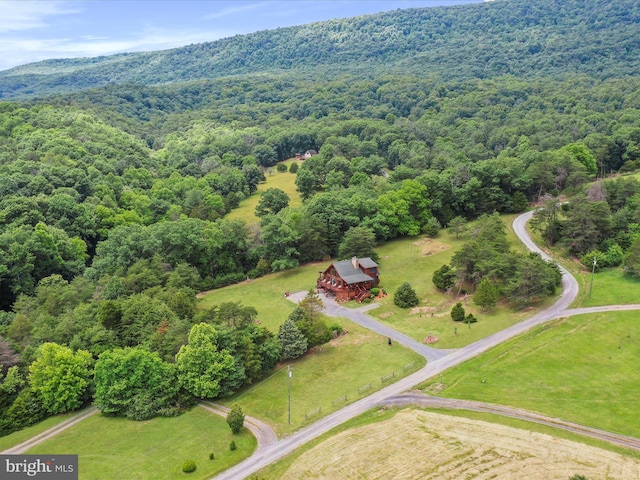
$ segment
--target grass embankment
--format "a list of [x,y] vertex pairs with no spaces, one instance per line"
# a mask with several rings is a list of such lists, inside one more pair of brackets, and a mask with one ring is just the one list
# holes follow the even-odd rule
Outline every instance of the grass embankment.
[[[256,440],[246,428],[239,435],[232,435],[226,420],[197,406],[182,415],[172,418],[160,418],[139,422],[118,418],[111,418],[95,415],[82,421],[47,441],[29,450],[30,454],[44,453],[79,454],[79,479],[177,479],[185,476],[181,469],[184,461],[190,459],[195,461],[198,469],[188,478],[197,479],[206,479],[234,465],[250,455],[256,447]],[[238,449],[231,451],[229,446],[233,439]],[[209,460],[209,453],[214,453],[215,459]]]
[[[516,471],[527,478],[566,478],[575,473],[590,473],[589,478],[596,478],[600,474],[615,474],[614,470],[622,468],[635,472],[638,466],[639,453],[619,448],[605,442],[546,426],[495,415],[458,410],[454,411],[410,408],[400,409],[390,408],[372,410],[339,426],[297,450],[290,455],[260,471],[257,477],[267,479],[299,478],[302,471],[306,478],[354,478],[375,477],[416,478],[466,478],[465,473],[473,472],[472,478],[491,467],[491,473],[510,478]],[[378,447],[375,435],[381,436]],[[510,475],[505,469],[511,469]]]
[[[425,360],[416,353],[397,344],[389,347],[386,339],[346,320],[336,319],[349,332],[301,358],[282,365],[270,377],[221,402],[228,406],[238,403],[246,413],[269,423],[279,435],[289,433],[379,389],[417,370],[425,364]],[[291,425],[288,424],[288,388],[287,365],[291,365]],[[396,375],[383,381],[381,377],[392,374]]]
[[637,332],[637,312],[611,312],[563,318],[545,325],[496,347],[490,351],[445,372],[441,381],[446,387],[441,391],[438,379],[421,386],[427,393],[449,397],[475,400],[518,407],[608,431],[640,438],[640,424],[637,420],[637,400],[640,377],[637,367],[637,359],[640,355],[640,345]]
[[[571,307],[576,308],[622,304],[635,304],[640,303],[640,278],[626,274],[622,267],[607,268],[592,274],[591,268],[583,265],[575,258],[570,258],[567,249],[557,245],[552,248],[542,247],[545,251],[551,255],[577,279],[580,289],[578,296]],[[544,242],[539,232],[533,231],[529,228],[531,236],[538,245],[543,246]]]

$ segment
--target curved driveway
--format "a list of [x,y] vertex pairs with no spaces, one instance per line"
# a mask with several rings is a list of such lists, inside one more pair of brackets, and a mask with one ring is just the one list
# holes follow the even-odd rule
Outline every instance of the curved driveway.
[[[259,446],[252,456],[217,476],[218,480],[235,480],[244,478],[290,453],[295,449],[337,426],[377,406],[388,404],[415,404],[429,406],[438,406],[486,411],[546,424],[602,439],[629,448],[640,449],[640,440],[621,436],[510,407],[429,396],[422,394],[405,394],[414,386],[507,340],[543,323],[564,316],[615,310],[640,310],[640,305],[625,305],[584,308],[567,310],[578,294],[578,284],[568,271],[561,267],[563,291],[557,302],[547,309],[528,319],[458,350],[439,350],[420,343],[365,314],[367,310],[376,306],[370,305],[357,309],[348,309],[332,301],[325,300],[328,315],[347,317],[362,326],[392,339],[424,356],[428,361],[427,365],[418,371],[380,390],[329,415],[285,438],[277,440],[272,430],[264,423],[247,417],[247,426],[257,437]],[[532,251],[538,252],[546,259],[551,259],[535,245],[526,231],[526,224],[534,213],[528,212],[516,218],[513,223],[514,230],[522,242]],[[37,437],[4,453],[17,453],[37,443]],[[71,424],[94,413],[96,409],[90,409],[67,420]],[[202,406],[222,415],[226,414],[223,407],[205,402]],[[42,434],[38,438],[53,435],[68,426],[62,424]]]
[[[340,410],[293,434],[266,447],[260,452],[217,476],[218,480],[233,480],[246,477],[273,462],[285,456],[302,445],[350,419],[365,412],[371,408],[398,400],[397,396],[432,377],[538,325],[563,316],[609,310],[627,310],[640,308],[640,305],[601,307],[567,310],[578,294],[578,283],[567,270],[561,266],[563,291],[559,298],[552,306],[521,322],[458,350],[440,351],[419,343],[412,339],[371,318],[363,312],[372,306],[354,310],[342,307],[334,302],[325,300],[328,314],[346,317],[367,328],[391,338],[421,354],[429,360],[428,364],[420,370]],[[528,212],[517,217],[513,223],[514,231],[529,250],[539,253],[544,259],[551,260],[531,239],[526,229],[527,224],[534,212]],[[520,418],[531,421],[536,421],[531,414],[520,413]],[[593,430],[581,426],[580,434],[590,435]],[[511,413],[516,416],[517,409],[512,409]]]

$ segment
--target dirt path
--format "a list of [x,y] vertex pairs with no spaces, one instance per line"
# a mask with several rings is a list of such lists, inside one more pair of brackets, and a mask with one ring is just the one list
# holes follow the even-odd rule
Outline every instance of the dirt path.
[[401,406],[414,405],[422,407],[467,410],[495,414],[549,426],[608,442],[621,447],[640,451],[640,439],[628,436],[621,435],[597,429],[517,408],[506,406],[474,401],[431,396],[420,392],[399,395],[385,399],[382,405],[390,405]]
[[77,413],[66,420],[43,432],[38,435],[33,437],[28,440],[6,450],[0,453],[5,454],[20,454],[25,452],[29,449],[67,429],[72,426],[88,417],[98,413],[98,410],[92,406]]

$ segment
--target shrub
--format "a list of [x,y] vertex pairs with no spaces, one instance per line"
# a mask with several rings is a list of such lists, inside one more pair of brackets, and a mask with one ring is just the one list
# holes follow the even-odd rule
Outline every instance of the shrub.
[[422,228],[422,231],[430,237],[434,237],[438,234],[442,227],[438,220],[435,217],[431,217],[427,222]]
[[289,168],[289,172],[294,174],[297,173],[299,166],[300,165],[296,162],[294,162],[290,164]]
[[370,290],[372,295],[374,296],[374,297],[378,295],[380,291],[380,288],[376,287],[375,287]]
[[452,308],[451,312],[451,316],[454,321],[460,322],[464,320],[465,318],[465,312],[464,308],[460,302],[459,302]]
[[397,290],[394,296],[394,304],[402,308],[409,308],[418,305],[419,301],[416,293],[408,282],[404,282]]
[[339,335],[343,333],[344,331],[343,327],[340,324],[334,323],[329,326],[329,330],[333,332],[335,332],[336,335]]
[[232,451],[236,450],[237,447],[235,441],[231,441],[230,444],[230,450]]
[[288,168],[287,169],[287,165],[283,163],[279,163],[276,168],[278,172],[286,172]]
[[183,463],[182,470],[185,473],[191,473],[195,471],[196,469],[196,465],[194,461],[192,460],[188,460]]
[[467,324],[476,323],[477,321],[477,320],[473,314],[469,313],[464,319],[464,323]]
[[209,455],[209,459],[212,460],[214,460],[215,456],[214,458],[214,453],[210,453]]

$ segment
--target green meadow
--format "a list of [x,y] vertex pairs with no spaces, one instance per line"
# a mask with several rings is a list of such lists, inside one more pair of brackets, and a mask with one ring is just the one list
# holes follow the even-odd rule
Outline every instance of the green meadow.
[[442,378],[445,389],[441,391],[435,384],[441,382],[440,377],[422,386],[425,393],[514,406],[613,432],[640,437],[640,424],[637,420],[637,402],[640,377],[637,367],[637,360],[640,356],[640,344],[637,329],[638,311],[591,314],[563,318],[535,329],[445,372]]
[[[426,360],[414,352],[397,344],[388,347],[387,339],[344,319],[335,320],[341,324],[347,333],[293,361],[281,364],[276,371],[267,378],[220,402],[225,405],[239,404],[245,413],[269,423],[279,435],[289,433],[353,402],[424,366]],[[291,383],[291,424],[288,423],[289,403],[289,378],[286,372],[290,366],[292,372]],[[394,373],[392,378],[381,379]]]
[[[241,202],[238,208],[232,210],[225,218],[243,220],[248,224],[258,223],[259,219],[255,215],[255,209],[260,199],[260,194],[269,188],[277,188],[283,191],[289,196],[290,200],[289,205],[293,207],[300,206],[302,202],[299,194],[296,189],[295,182],[296,175],[288,172],[278,172],[274,166],[265,173],[266,181],[259,184],[256,192],[252,195]],[[290,164],[299,161],[295,159],[291,159],[283,162],[288,168]]]
[[[159,480],[184,478],[185,474],[181,471],[184,460],[195,460],[197,470],[188,477],[192,479],[207,479],[234,465],[250,455],[257,446],[256,440],[246,428],[237,435],[232,434],[224,418],[209,412],[201,407],[194,408],[177,417],[169,418],[160,417],[139,422],[122,418],[106,417],[99,414],[88,418],[29,450],[28,454],[50,453],[79,455],[79,478],[84,480],[95,479]],[[238,449],[231,451],[229,446],[233,439]],[[214,453],[214,460],[209,459],[209,453]]]

